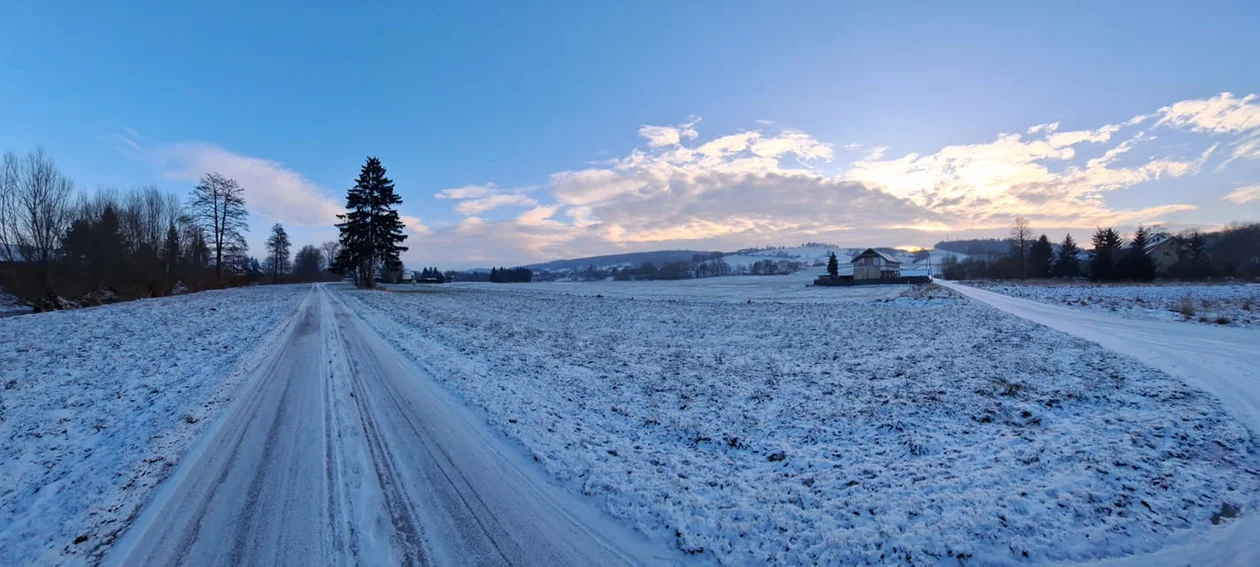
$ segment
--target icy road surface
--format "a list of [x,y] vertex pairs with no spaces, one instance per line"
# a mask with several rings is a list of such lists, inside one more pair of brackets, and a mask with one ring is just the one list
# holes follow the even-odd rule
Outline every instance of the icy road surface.
[[[950,289],[1004,311],[1133,357],[1217,396],[1231,413],[1248,425],[1254,434],[1260,433],[1260,330],[1186,325],[1178,322],[1144,321],[1056,306],[1008,296],[946,281],[937,281]],[[1260,549],[1254,545],[1260,538],[1260,511],[1250,510],[1240,520],[1226,523],[1217,532],[1152,555],[1134,557],[1100,563],[1107,565],[1260,565]]]
[[297,314],[291,333],[273,352],[262,373],[190,453],[121,541],[108,554],[105,564],[152,565],[512,564],[517,565],[605,565],[674,562],[669,552],[652,548],[643,538],[599,515],[592,507],[543,480],[540,470],[489,432],[321,286],[316,286]]

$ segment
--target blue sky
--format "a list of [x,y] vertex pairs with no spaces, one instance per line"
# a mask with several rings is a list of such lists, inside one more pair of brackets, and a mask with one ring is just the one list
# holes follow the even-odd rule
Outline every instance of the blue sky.
[[725,249],[816,240],[845,244],[928,245],[946,236],[999,235],[1017,213],[1054,236],[1103,224],[1157,223],[1172,229],[1260,219],[1260,102],[1248,95],[1260,92],[1260,6],[1251,3],[871,3],[595,2],[510,3],[436,7],[405,3],[356,6],[340,2],[255,3],[29,2],[7,7],[0,27],[0,149],[23,152],[41,144],[83,190],[151,184],[183,194],[209,169],[241,180],[254,213],[250,241],[257,254],[269,224],[280,221],[304,244],[334,237],[331,218],[366,155],[380,156],[402,193],[411,236],[407,263],[462,267],[661,248]]

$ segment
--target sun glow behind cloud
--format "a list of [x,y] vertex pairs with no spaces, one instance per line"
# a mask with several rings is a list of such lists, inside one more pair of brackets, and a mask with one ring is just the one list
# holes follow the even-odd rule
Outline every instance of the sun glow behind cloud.
[[[677,125],[640,127],[645,145],[624,156],[583,169],[554,172],[535,197],[489,185],[486,191],[469,192],[467,187],[442,191],[436,196],[460,201],[454,207],[461,213],[511,205],[529,209],[516,218],[482,225],[486,232],[436,231],[431,238],[452,246],[478,236],[505,246],[503,255],[525,260],[604,253],[616,250],[681,246],[725,248],[824,239],[867,245],[904,240],[905,233],[919,233],[931,240],[950,232],[1004,229],[1015,215],[1027,216],[1039,227],[1081,228],[1158,222],[1173,214],[1198,208],[1185,200],[1152,198],[1147,205],[1129,209],[1110,204],[1108,193],[1199,174],[1215,158],[1220,169],[1234,159],[1260,159],[1260,106],[1255,95],[1240,97],[1225,93],[1211,98],[1178,102],[1156,110],[1092,128],[1064,130],[1059,122],[1032,125],[1023,132],[998,134],[990,141],[946,146],[930,154],[892,154],[889,148],[848,144],[842,149],[862,155],[835,174],[822,173],[820,165],[834,165],[835,147],[804,132],[761,121],[758,128],[702,140],[697,117]],[[1159,141],[1165,131],[1193,135],[1198,149],[1162,146]]]
[[[757,120],[756,128],[705,138],[695,117],[674,125],[644,125],[637,131],[643,143],[620,157],[548,174],[540,186],[506,187],[491,183],[453,187],[432,193],[436,203],[448,203],[461,220],[434,228],[415,216],[404,215],[414,259],[463,265],[511,263],[659,248],[727,249],[821,240],[864,246],[911,242],[928,244],[949,234],[1004,230],[1015,215],[1026,216],[1037,227],[1084,230],[1097,226],[1159,222],[1198,207],[1186,193],[1160,194],[1145,189],[1165,182],[1228,169],[1231,163],[1260,160],[1260,99],[1223,93],[1209,98],[1176,102],[1156,110],[1090,128],[1064,129],[1060,122],[1035,124],[1015,133],[998,133],[988,140],[946,146],[929,153],[897,153],[888,147],[849,143],[840,150],[804,131]],[[134,131],[121,136],[126,154],[141,156],[171,180],[194,181],[207,171],[218,171],[243,183],[252,210],[279,223],[322,228],[326,238],[341,206],[338,196],[277,161],[240,155],[214,145],[191,142],[146,148]],[[1229,193],[1222,189],[1213,199],[1253,208],[1258,201],[1253,183]],[[1140,206],[1117,206],[1109,195],[1121,192],[1143,195]]]

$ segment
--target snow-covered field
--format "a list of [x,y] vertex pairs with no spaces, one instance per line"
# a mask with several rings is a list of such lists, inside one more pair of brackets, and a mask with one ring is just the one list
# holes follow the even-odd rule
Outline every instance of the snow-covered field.
[[0,320],[0,565],[81,563],[100,553],[152,493],[196,437],[225,406],[251,365],[251,358],[277,336],[285,319],[308,293],[309,286],[272,286],[209,292],[64,312],[19,316]]
[[972,281],[965,284],[1006,295],[1052,304],[1107,312],[1134,319],[1178,321],[1260,328],[1260,284],[1144,284],[1019,283],[987,281]]
[[[837,294],[833,289],[816,287],[809,285],[826,269],[812,268],[788,275],[762,276],[732,276],[712,278],[642,282],[559,282],[507,284],[510,290],[607,297],[722,302],[770,301],[775,302],[803,302],[862,301],[894,298],[905,289],[894,286],[865,286],[855,287],[842,294]],[[387,287],[394,290],[424,292],[459,289],[503,290],[505,284],[471,283],[444,284],[439,286],[402,284]]]
[[962,557],[984,564],[1086,560],[1156,550],[1167,542],[1206,533],[1224,504],[1254,511],[1260,486],[1257,446],[1246,428],[1225,413],[1218,401],[1132,359],[938,290],[906,298],[906,286],[811,289],[789,276],[671,282],[419,286],[414,293],[340,290],[342,297],[380,331],[573,490],[597,497],[603,508],[649,534],[669,533],[679,548],[732,564],[946,563]]

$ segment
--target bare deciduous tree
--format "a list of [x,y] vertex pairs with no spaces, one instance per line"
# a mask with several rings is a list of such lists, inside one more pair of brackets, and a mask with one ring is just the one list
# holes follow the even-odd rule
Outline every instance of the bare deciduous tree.
[[268,253],[268,267],[273,277],[273,283],[277,283],[280,275],[288,272],[290,261],[291,242],[283,226],[277,223],[273,226],[271,235],[266,242]]
[[13,262],[17,254],[16,217],[16,198],[19,168],[17,156],[11,152],[6,152],[0,165],[0,262]]
[[29,252],[31,261],[36,262],[39,267],[41,283],[46,285],[49,267],[53,260],[71,216],[70,200],[74,184],[60,172],[51,158],[47,157],[42,148],[38,148],[19,163],[16,192],[14,196],[15,241],[24,255]]
[[216,173],[211,173],[206,175],[194,189],[192,200],[189,205],[189,213],[206,231],[210,239],[209,245],[214,256],[216,275],[221,278],[225,255],[231,260],[239,256],[243,256],[245,243],[242,232],[248,230],[246,219],[248,214],[245,208],[244,190],[236,181]]
[[1034,238],[1032,231],[1026,218],[1022,216],[1017,216],[1010,234],[1010,238],[1012,245],[1012,252],[1016,257],[1018,269],[1018,278],[1024,278],[1027,274],[1027,260],[1028,250]]
[[169,193],[164,193],[154,186],[143,186],[127,194],[126,203],[123,203],[125,231],[133,251],[146,247],[155,254],[162,249],[166,230],[180,215],[180,205],[177,197]]
[[315,281],[320,279],[323,266],[323,254],[318,247],[311,245],[306,245],[301,248],[295,256],[293,271],[294,275],[300,280]]
[[337,241],[326,241],[319,246],[322,252],[323,265],[322,268],[326,270],[331,270],[332,264],[336,259],[341,249],[341,244]]

